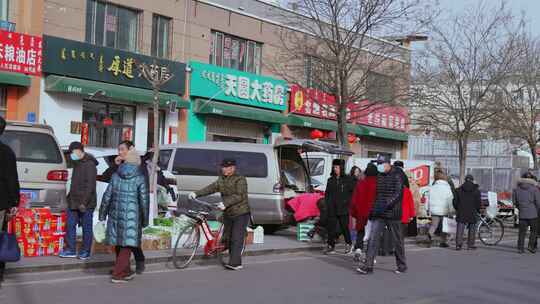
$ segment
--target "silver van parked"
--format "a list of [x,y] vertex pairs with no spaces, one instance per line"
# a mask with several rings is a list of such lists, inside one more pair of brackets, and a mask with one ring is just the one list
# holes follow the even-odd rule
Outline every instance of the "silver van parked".
[[57,141],[50,126],[23,122],[18,122],[8,121],[6,128],[0,139],[3,143],[9,146],[14,152],[17,158],[17,167],[21,190],[21,199],[26,207],[50,207],[53,212],[60,212],[66,208],[66,184],[68,177],[68,173],[64,159]]
[[[271,233],[284,225],[291,223],[293,219],[291,214],[285,209],[285,201],[298,193],[311,192],[312,188],[310,177],[301,156],[300,152],[323,152],[344,154],[349,152],[333,144],[309,140],[283,141],[274,145],[268,144],[259,144],[220,142],[188,143],[175,145],[161,146],[159,162],[161,169],[170,171],[176,176],[179,195],[179,204],[185,202],[189,193],[200,189],[216,180],[220,173],[219,165],[224,158],[236,158],[238,173],[246,177],[248,182],[249,200],[254,223],[265,227],[266,232]],[[221,198],[217,194],[206,199],[210,202],[218,202]]]

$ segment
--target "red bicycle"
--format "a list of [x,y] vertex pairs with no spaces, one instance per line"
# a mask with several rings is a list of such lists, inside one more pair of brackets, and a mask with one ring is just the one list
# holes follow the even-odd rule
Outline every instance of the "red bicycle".
[[[204,256],[209,257],[217,257],[224,266],[228,254],[227,241],[223,239],[224,226],[222,222],[217,230],[213,233],[208,223],[208,218],[212,210],[219,210],[215,205],[196,199],[190,200],[196,203],[207,210],[193,210],[187,209],[178,212],[179,216],[175,220],[175,224],[178,228],[179,233],[173,245],[172,261],[174,266],[179,269],[183,269],[189,266],[195,255],[200,245],[201,235],[201,230],[206,240],[204,248]],[[245,248],[245,239],[242,253],[243,255]]]

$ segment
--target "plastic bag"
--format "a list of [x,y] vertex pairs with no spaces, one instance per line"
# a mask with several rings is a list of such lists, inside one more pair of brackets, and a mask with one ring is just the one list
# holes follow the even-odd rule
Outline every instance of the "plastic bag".
[[94,238],[97,243],[102,243],[105,241],[106,235],[106,223],[101,221],[96,223],[93,229]]
[[442,228],[442,232],[449,234],[455,234],[456,232],[457,223],[455,219],[447,217],[444,217],[443,219]]
[[371,232],[372,232],[373,225],[373,221],[369,219],[365,227],[365,233],[363,241],[366,242],[369,240]]

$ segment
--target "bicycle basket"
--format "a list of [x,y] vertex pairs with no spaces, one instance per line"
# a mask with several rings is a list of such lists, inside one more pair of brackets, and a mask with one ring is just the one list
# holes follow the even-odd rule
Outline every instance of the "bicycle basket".
[[189,200],[180,201],[180,199],[177,206],[177,213],[180,214],[188,214],[189,216],[188,210],[198,212],[210,212],[213,210],[209,207]]

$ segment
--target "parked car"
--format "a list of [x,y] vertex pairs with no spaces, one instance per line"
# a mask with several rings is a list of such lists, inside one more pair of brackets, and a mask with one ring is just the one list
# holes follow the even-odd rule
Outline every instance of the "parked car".
[[17,158],[17,166],[21,189],[21,203],[27,207],[50,207],[53,212],[59,212],[67,206],[66,201],[66,184],[68,177],[68,173],[63,155],[51,127],[46,125],[21,122],[15,122],[9,121],[4,133],[0,138],[1,141],[11,147]]
[[[237,160],[237,171],[248,179],[248,195],[254,223],[265,227],[265,231],[270,233],[293,221],[292,214],[284,208],[286,200],[293,197],[298,193],[309,192],[313,191],[310,177],[299,151],[324,151],[330,153],[351,153],[333,144],[308,140],[295,140],[293,141],[283,141],[274,145],[268,144],[235,143],[223,142],[188,143],[184,144],[163,146],[160,152],[160,168],[169,171],[176,176],[179,193],[179,204],[186,203],[188,193],[200,189],[216,180],[220,173],[219,164],[223,158],[233,158]],[[217,194],[205,199],[209,202],[217,202],[221,200]]]

